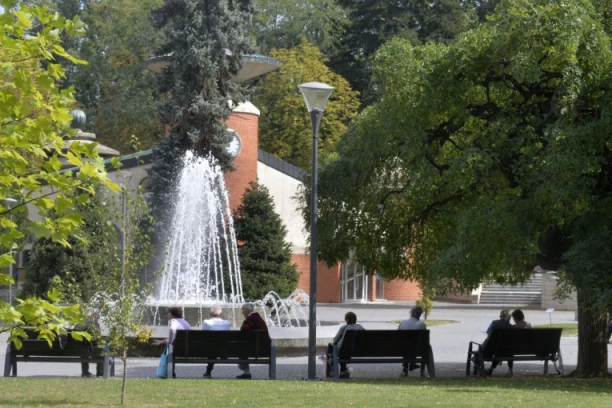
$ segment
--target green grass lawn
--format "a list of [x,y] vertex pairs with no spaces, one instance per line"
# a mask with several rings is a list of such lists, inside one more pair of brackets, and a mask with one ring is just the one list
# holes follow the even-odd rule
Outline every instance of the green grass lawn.
[[531,327],[536,328],[559,328],[563,329],[562,333],[562,337],[575,337],[577,336],[578,326],[577,328],[577,323],[568,323],[564,324],[550,324],[534,325]]
[[[329,381],[321,382],[252,380],[180,380],[128,379],[126,407],[256,407],[271,408],[306,407],[326,408],[345,407],[480,407],[608,407],[612,405],[612,380],[580,380],[555,377],[532,376],[526,377],[494,378],[472,378],[425,380],[415,378],[373,381],[344,380],[339,382]],[[51,379],[8,378],[1,380],[0,406],[41,407],[101,407],[116,406],[120,400],[121,381],[116,379],[108,380],[97,380],[74,378]]]
[[[427,327],[439,326],[453,324],[460,323],[460,321],[450,320],[441,320],[427,319],[429,320],[424,320],[424,324],[425,323]],[[397,324],[401,323],[401,320],[395,320],[391,322]]]

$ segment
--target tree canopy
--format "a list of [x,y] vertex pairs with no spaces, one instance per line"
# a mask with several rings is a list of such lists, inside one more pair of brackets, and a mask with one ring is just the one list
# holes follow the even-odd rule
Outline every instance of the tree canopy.
[[261,53],[268,53],[275,48],[287,49],[297,47],[302,38],[306,38],[312,44],[325,51],[333,51],[343,31],[348,23],[347,14],[344,8],[340,6],[336,0],[311,0],[298,2],[291,0],[258,0],[255,5],[256,11],[253,21],[253,34]]
[[474,2],[457,0],[444,0],[432,2],[417,0],[400,1],[384,0],[340,0],[339,4],[345,8],[350,23],[339,39],[337,50],[331,55],[331,67],[350,82],[351,86],[362,94],[364,101],[371,102],[376,98],[377,87],[372,80],[372,58],[377,50],[386,42],[394,38],[402,38],[410,40],[414,44],[433,42],[449,42],[471,27],[476,19]]
[[484,280],[515,283],[526,279],[537,263],[546,269],[563,270],[577,289],[581,315],[578,373],[585,375],[607,374],[604,339],[605,309],[610,300],[609,241],[612,182],[612,74],[611,38],[605,31],[602,11],[590,1],[517,0],[501,1],[486,23],[460,36],[455,43],[414,47],[409,40],[395,39],[381,49],[374,60],[375,77],[381,87],[381,100],[362,113],[340,146],[340,159],[323,169],[320,181],[320,256],[331,262],[345,258],[354,247],[358,262],[384,276],[412,278],[423,282],[437,282],[442,290],[471,289]]
[[[72,88],[60,89],[58,82],[66,76],[57,59],[64,58],[76,63],[85,63],[70,55],[61,45],[61,36],[79,34],[84,26],[78,18],[68,20],[44,7],[36,7],[17,1],[3,0],[4,11],[0,16],[0,268],[5,268],[16,261],[12,254],[19,249],[18,242],[28,233],[69,246],[69,238],[75,235],[84,221],[76,206],[77,202],[87,202],[91,194],[95,194],[94,186],[103,183],[116,190],[116,186],[107,179],[105,171],[94,145],[72,144],[65,153],[63,136],[70,136],[70,109],[74,102]],[[65,327],[83,319],[79,306],[61,306],[58,294],[54,291],[49,291],[46,300],[32,297],[13,306],[0,300],[0,331],[11,331],[9,339],[19,346],[20,338],[27,337],[23,325],[33,326],[40,330],[39,337],[51,342],[56,334],[66,334]],[[69,171],[61,173],[62,163],[61,159],[81,168],[77,175]],[[0,273],[0,284],[12,283],[12,277]],[[26,207],[37,212],[37,216],[28,217]],[[82,338],[89,336],[77,332],[74,337]]]
[[359,106],[358,93],[352,89],[346,80],[329,69],[326,65],[327,60],[318,49],[303,38],[298,47],[290,49],[274,49],[270,55],[281,62],[281,68],[269,74],[262,80],[261,85],[253,97],[253,102],[261,109],[260,132],[259,140],[261,148],[301,168],[311,167],[312,145],[312,130],[309,116],[302,96],[296,86],[302,83],[314,81],[323,82],[335,87],[322,119],[319,135],[319,148],[322,153],[329,155],[335,152],[337,143],[346,131],[349,123],[357,114]]
[[62,36],[62,45],[73,55],[89,62],[84,67],[64,58],[58,58],[68,75],[61,82],[62,87],[75,87],[75,99],[88,116],[87,128],[95,133],[99,142],[113,147],[125,154],[137,149],[132,142],[132,135],[137,135],[140,142],[149,147],[163,136],[163,127],[160,122],[157,109],[158,101],[164,98],[159,94],[156,74],[145,69],[145,61],[153,55],[153,51],[161,39],[161,32],[153,27],[151,20],[151,10],[161,5],[162,0],[33,0],[33,3],[47,5],[67,18],[79,17],[87,27],[77,36]]

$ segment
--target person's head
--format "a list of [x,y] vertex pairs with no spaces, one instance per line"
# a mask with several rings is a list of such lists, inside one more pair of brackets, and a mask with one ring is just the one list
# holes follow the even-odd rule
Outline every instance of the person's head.
[[221,306],[217,305],[215,305],[211,307],[210,312],[210,316],[216,318],[220,318],[222,315],[222,310]]
[[355,313],[351,312],[347,312],[345,315],[345,320],[346,324],[356,324],[357,321],[357,317]]
[[525,318],[524,313],[519,309],[517,309],[512,312],[512,317],[515,322],[520,322],[525,320]]
[[168,312],[170,319],[180,318],[184,317],[183,316],[182,310],[178,307],[169,307],[168,310]]
[[254,307],[252,303],[246,303],[242,305],[241,309],[242,313],[245,318],[249,316],[254,310]]
[[502,309],[499,316],[500,320],[509,320],[511,316],[510,313],[511,312],[507,309]]
[[419,320],[423,312],[423,310],[421,307],[417,306],[416,306],[412,308],[410,312],[411,317],[415,318],[415,319]]

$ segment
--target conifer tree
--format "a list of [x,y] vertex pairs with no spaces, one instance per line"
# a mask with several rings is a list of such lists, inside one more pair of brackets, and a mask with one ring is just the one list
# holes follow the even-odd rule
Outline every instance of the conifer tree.
[[211,155],[217,159],[222,168],[231,169],[232,158],[225,148],[231,137],[226,130],[225,122],[231,113],[230,101],[235,104],[246,100],[246,95],[242,86],[231,81],[241,67],[241,57],[253,51],[248,32],[253,9],[252,0],[165,0],[163,6],[153,11],[153,22],[156,28],[163,31],[165,41],[156,54],[169,57],[170,64],[162,73],[160,79],[160,92],[168,97],[160,106],[160,118],[170,131],[168,138],[156,149],[151,173],[152,177],[153,209],[159,228],[164,229],[166,210],[172,202],[169,198],[171,187],[180,168],[180,158],[188,148],[200,155]]
[[241,206],[235,211],[235,224],[236,236],[239,243],[239,256],[244,297],[248,299],[262,299],[269,291],[274,291],[282,297],[286,297],[296,288],[299,276],[295,264],[291,264],[291,251],[290,244],[285,241],[287,232],[279,216],[274,209],[274,204],[267,188],[253,181],[250,187],[245,192]]

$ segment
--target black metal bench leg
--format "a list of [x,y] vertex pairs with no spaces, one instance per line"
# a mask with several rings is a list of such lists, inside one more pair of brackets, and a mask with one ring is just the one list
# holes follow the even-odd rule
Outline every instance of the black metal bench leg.
[[547,358],[544,363],[544,369],[543,374],[548,374],[548,369],[549,361]]
[[269,375],[269,379],[275,380],[276,378],[276,352],[275,347],[273,344],[271,345],[270,356]]
[[480,376],[482,377],[486,376],[485,370],[485,366],[484,355],[481,349],[479,349],[478,356],[478,371]]
[[9,377],[10,375],[11,370],[12,366],[12,359],[11,346],[12,345],[8,344],[6,350],[5,358],[4,377]]
[[432,348],[431,349],[431,345],[429,348],[429,355],[428,360],[427,367],[429,378],[435,378],[435,366]]
[[332,370],[333,378],[335,379],[339,379],[339,371],[338,352],[338,348],[335,344],[333,347],[332,360]]
[[471,365],[472,351],[472,344],[471,341],[468,347],[467,359],[466,366],[466,376],[470,376]]

